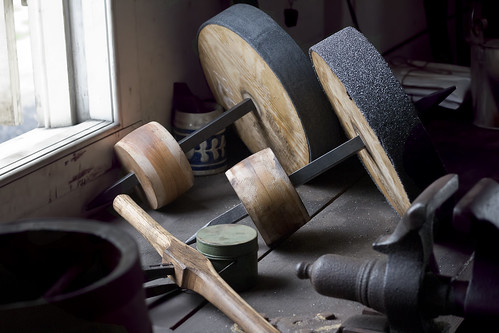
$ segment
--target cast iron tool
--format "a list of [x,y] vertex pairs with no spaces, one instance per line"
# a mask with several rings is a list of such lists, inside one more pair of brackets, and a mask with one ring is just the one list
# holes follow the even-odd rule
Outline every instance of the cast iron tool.
[[183,243],[174,237],[141,208],[127,195],[122,194],[117,196],[113,202],[114,209],[143,235],[162,257],[164,262],[168,262],[174,265],[174,273],[172,277],[178,286],[185,289],[189,289],[198,293],[219,309],[247,332],[279,332],[259,314],[234,291],[217,273],[208,259],[191,247]]
[[458,185],[457,175],[450,174],[438,179],[416,199],[391,235],[383,237],[373,245],[374,249],[387,255],[383,259],[363,260],[331,254],[324,255],[312,264],[300,263],[297,268],[299,278],[310,279],[314,287],[319,293],[329,296],[356,301],[383,313],[386,317],[390,331],[405,332],[433,332],[438,329],[435,318],[441,315],[453,315],[465,318],[461,326],[471,327],[475,331],[490,324],[499,317],[499,307],[497,301],[499,294],[495,285],[499,278],[499,184],[489,179],[482,180],[459,201],[454,210],[454,222],[464,230],[473,230],[473,236],[476,241],[472,276],[469,281],[458,280],[453,277],[440,274],[434,258],[433,243],[434,213],[440,206],[456,192]]

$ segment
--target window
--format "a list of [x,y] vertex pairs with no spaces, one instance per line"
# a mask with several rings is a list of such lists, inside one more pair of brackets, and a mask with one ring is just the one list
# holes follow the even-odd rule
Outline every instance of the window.
[[[123,174],[113,151],[114,144],[135,128],[151,120],[157,121],[169,129],[170,123],[173,82],[192,81],[196,91],[205,91],[204,96],[208,97],[209,90],[205,83],[198,57],[193,47],[197,31],[201,24],[225,8],[225,1],[211,0],[178,1],[94,0],[27,0],[30,15],[33,3],[50,6],[49,2],[59,2],[67,21],[79,20],[73,16],[80,6],[85,21],[85,12],[91,12],[90,19],[106,18],[106,31],[99,30],[98,45],[105,45],[108,55],[102,56],[87,50],[88,45],[77,45],[72,41],[72,61],[67,70],[75,85],[85,84],[90,89],[87,110],[88,114],[78,112],[78,105],[85,105],[78,99],[86,96],[76,95],[70,102],[77,107],[72,115],[75,125],[54,128],[54,121],[50,120],[51,128],[37,128],[0,145],[0,212],[0,222],[11,221],[21,218],[57,216],[86,216],[83,207],[97,194],[113,183]],[[91,68],[74,73],[74,67],[79,67],[83,58],[86,65],[91,67],[107,58],[108,68],[97,70],[97,77],[90,75]],[[104,100],[97,98],[105,90],[112,92],[110,99]],[[81,48],[85,48],[84,57],[73,58]],[[72,40],[77,32],[70,30],[64,35]],[[102,84],[104,78],[107,83],[101,87],[93,90],[94,84]],[[92,22],[89,28],[95,28],[97,23]],[[53,36],[45,35],[50,43]],[[97,60],[89,60],[93,53]],[[17,2],[22,0],[7,0]]]
[[[109,124],[114,120],[112,66],[111,68],[112,51],[110,40],[109,2],[98,0],[62,0],[54,1],[30,0],[28,3],[34,82],[36,97],[36,116],[39,126],[44,129],[64,127],[64,130],[51,131],[37,130],[17,139],[14,144],[8,143],[2,145],[0,155],[0,177],[32,158],[39,158],[31,148],[40,149],[40,145],[34,145],[31,141],[33,136],[37,143],[45,137],[49,137],[45,143],[48,149],[56,149],[58,141],[73,136],[78,137],[78,133],[87,133],[90,128],[96,130]],[[1,117],[8,125],[19,125],[22,121],[21,102],[15,40],[13,0],[3,0],[4,29],[0,33],[4,40],[2,53],[8,57],[2,57],[4,66],[2,72],[8,71],[10,80],[3,80],[2,89],[3,103],[0,112]]]
[[[117,113],[115,93],[114,55],[111,13],[111,0],[30,0],[26,2],[29,15],[34,90],[36,97],[36,115],[38,127],[0,144],[0,198],[4,209],[15,196],[11,196],[13,185],[28,174],[33,186],[40,186],[34,182],[35,176],[54,163],[86,146],[101,140],[109,135],[109,130],[117,127]],[[14,13],[15,7],[13,1],[17,7],[22,0],[0,0],[0,69],[2,74],[0,78],[0,122],[12,125],[22,124],[22,113],[18,63],[19,53],[16,49],[16,37]],[[48,194],[49,198],[43,199],[45,203],[51,202],[62,193]],[[70,178],[64,191],[68,192],[81,185],[70,184]],[[112,142],[106,145],[106,152],[112,157]],[[68,172],[69,177],[79,177],[75,172],[82,172],[74,169]],[[95,163],[97,169],[110,168],[111,161],[106,161],[106,166],[99,166]],[[51,185],[40,185],[48,190]],[[7,198],[2,197],[2,190],[6,193]],[[54,177],[50,184],[57,183]],[[44,197],[43,190],[38,193]],[[19,190],[17,184],[14,192]]]

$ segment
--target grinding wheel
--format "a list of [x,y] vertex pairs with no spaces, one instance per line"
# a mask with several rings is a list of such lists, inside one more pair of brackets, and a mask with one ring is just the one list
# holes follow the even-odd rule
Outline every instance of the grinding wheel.
[[114,149],[121,163],[126,170],[135,174],[149,204],[154,209],[159,208],[169,203],[193,186],[194,178],[191,167],[184,152],[175,139],[163,126],[156,122],[150,122],[134,130],[117,143],[115,144]]
[[339,144],[341,131],[335,115],[314,74],[310,60],[307,56],[293,40],[272,18],[253,6],[238,4],[230,7],[203,24],[198,33],[198,48],[200,60],[206,78],[212,92],[218,103],[228,109],[246,98],[251,98],[258,111],[246,115],[234,123],[238,134],[251,152],[256,152],[268,147],[272,148],[287,174],[293,172]]
[[235,165],[230,169],[226,171],[226,175],[239,198],[258,229],[266,244],[271,245],[288,236],[310,220],[308,213],[296,190],[276,157],[270,148],[266,148],[248,157]]
[[359,153],[364,165],[378,187],[395,210],[402,216],[409,207],[410,202],[435,180],[446,173],[442,163],[427,133],[417,115],[415,107],[408,97],[383,58],[362,34],[349,26],[311,47],[309,52],[316,73],[348,137],[360,136],[367,147]]

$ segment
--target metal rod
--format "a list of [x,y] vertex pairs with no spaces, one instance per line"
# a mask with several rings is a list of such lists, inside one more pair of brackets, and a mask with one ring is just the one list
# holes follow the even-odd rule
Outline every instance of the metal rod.
[[356,136],[319,157],[300,169],[288,176],[292,184],[296,187],[306,183],[340,163],[347,158],[355,154],[362,149],[366,147],[360,136]]
[[[248,215],[247,211],[241,202],[224,213],[216,217],[204,225],[200,230],[211,225],[226,224],[236,223]],[[197,232],[190,237],[184,242],[189,245],[196,242],[196,236]]]
[[247,98],[230,109],[224,112],[219,116],[199,129],[198,129],[178,142],[182,150],[186,153],[216,133],[217,133],[233,123],[248,113],[256,110],[256,106],[251,99]]
[[[360,136],[356,136],[311,162],[293,173],[289,177],[290,180],[294,187],[304,184],[335,166],[356,153],[366,147]],[[211,225],[226,224],[230,224],[235,223],[248,215],[248,214],[243,204],[239,202],[239,204],[213,219],[203,226],[201,229]],[[196,234],[194,234],[185,241],[186,244],[193,244],[196,240]]]
[[138,178],[136,177],[135,173],[131,172],[126,175],[117,181],[94,198],[90,203],[86,205],[85,210],[89,211],[94,209],[111,203],[118,194],[130,193],[133,188],[139,184]]

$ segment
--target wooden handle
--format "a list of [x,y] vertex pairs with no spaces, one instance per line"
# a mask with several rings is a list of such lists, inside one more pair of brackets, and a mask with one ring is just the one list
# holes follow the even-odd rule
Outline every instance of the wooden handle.
[[217,273],[209,260],[196,250],[180,241],[163,228],[128,196],[123,194],[117,196],[112,204],[116,211],[142,234],[163,258],[166,262],[171,262],[175,268],[175,281],[180,287],[192,290],[200,294],[240,326],[247,332],[280,332],[261,316],[234,291]]

